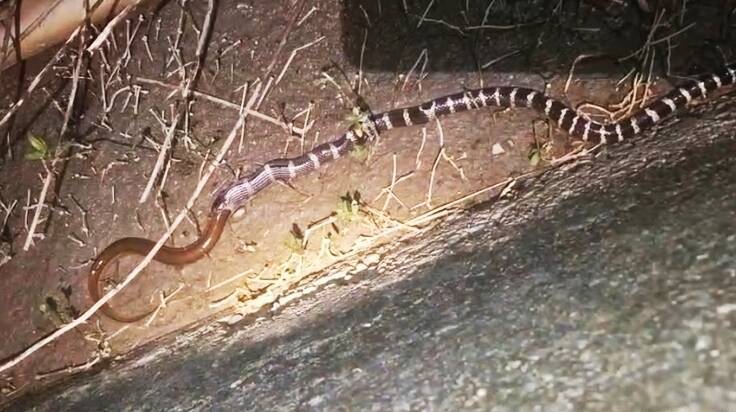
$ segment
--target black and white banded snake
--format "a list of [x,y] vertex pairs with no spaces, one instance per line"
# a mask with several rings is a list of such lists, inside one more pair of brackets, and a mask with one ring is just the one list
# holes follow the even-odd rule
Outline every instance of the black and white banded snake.
[[[516,108],[530,108],[546,116],[552,123],[572,137],[591,143],[615,143],[631,138],[687,105],[692,99],[705,98],[710,93],[722,87],[736,83],[736,64],[729,64],[716,73],[705,75],[679,86],[632,115],[614,123],[605,124],[590,120],[561,102],[536,90],[518,87],[490,87],[468,91],[438,98],[418,105],[366,116],[360,125],[365,132],[361,136],[352,128],[335,139],[317,146],[299,157],[270,160],[247,176],[230,183],[216,192],[206,226],[198,238],[190,244],[182,247],[163,246],[153,258],[159,262],[170,265],[184,265],[198,260],[208,254],[217,242],[230,215],[244,206],[247,201],[275,181],[287,181],[307,174],[325,164],[349,153],[357,144],[361,144],[380,133],[394,128],[425,124],[437,117],[449,114],[487,107]],[[96,302],[102,296],[100,281],[102,275],[111,262],[125,255],[147,255],[155,243],[147,238],[127,237],[114,242],[101,252],[92,264],[88,278],[88,287],[91,298]],[[106,303],[100,310],[110,318],[120,322],[135,322],[149,315],[152,311],[135,315],[123,315],[114,310]]]

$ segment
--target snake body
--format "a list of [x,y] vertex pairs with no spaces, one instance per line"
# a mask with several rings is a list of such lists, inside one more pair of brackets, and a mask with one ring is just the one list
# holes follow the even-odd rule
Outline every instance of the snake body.
[[[270,184],[277,181],[289,181],[318,169],[323,165],[346,155],[357,145],[371,140],[380,133],[396,128],[425,124],[440,116],[487,107],[516,108],[529,108],[545,115],[552,123],[572,137],[595,144],[600,143],[611,144],[629,139],[686,106],[693,99],[701,99],[720,88],[736,83],[736,64],[731,64],[714,73],[705,75],[677,87],[632,115],[616,122],[603,124],[587,118],[563,103],[537,90],[519,87],[490,87],[467,91],[442,97],[417,105],[366,116],[361,123],[360,130],[351,129],[331,141],[319,145],[299,157],[270,160],[247,176],[230,183],[216,192],[207,224],[197,240],[186,246],[177,248],[164,246],[153,258],[165,264],[180,265],[191,263],[205,256],[218,241],[228,217]],[[89,292],[95,302],[101,297],[100,278],[109,264],[123,255],[146,255],[155,243],[147,239],[131,237],[118,240],[106,248],[94,261],[88,279]],[[142,319],[153,311],[130,316],[119,314],[106,304],[101,309],[106,316],[121,322],[132,322]]]

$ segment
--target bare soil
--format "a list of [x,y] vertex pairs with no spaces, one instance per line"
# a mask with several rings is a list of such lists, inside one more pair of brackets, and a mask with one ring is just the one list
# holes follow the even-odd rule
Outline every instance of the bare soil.
[[[238,118],[238,110],[198,95],[187,102],[174,89],[190,77],[208,2],[161,2],[120,23],[102,50],[84,57],[71,126],[61,145],[63,161],[58,162],[31,248],[23,249],[47,171],[42,161],[25,159],[29,136],[41,137],[53,149],[45,164],[51,163],[71,91],[78,46],[74,43],[20,110],[11,127],[4,126],[0,199],[10,210],[3,230],[0,275],[0,359],[9,359],[80,314],[92,304],[85,286],[90,264],[100,251],[116,239],[132,235],[158,239],[190,195],[196,183]],[[321,270],[336,262],[358,268],[378,258],[370,248],[426,228],[435,218],[411,227],[403,223],[445,204],[529,171],[578,147],[529,112],[483,110],[444,118],[437,124],[390,131],[372,146],[293,183],[293,187],[275,185],[256,196],[241,219],[233,219],[210,257],[178,269],[153,262],[133,284],[112,300],[113,306],[126,313],[135,313],[168,300],[152,319],[125,326],[100,316],[32,355],[2,377],[0,402],[82,370],[96,367],[137,347],[193,324],[232,315],[260,314],[295,286],[318,279]],[[390,67],[359,64],[346,46],[347,5],[334,0],[308,1],[290,31],[291,3],[222,0],[218,4],[205,62],[194,90],[240,105],[244,91],[272,82],[269,93],[256,110],[288,125],[309,129],[303,136],[252,116],[210,184],[169,244],[184,245],[194,240],[209,211],[210,193],[220,184],[271,158],[295,156],[351,127],[348,117],[358,102],[364,102],[375,112],[419,103],[441,95],[492,84],[511,84],[542,89],[575,105],[588,101],[610,109],[630,92],[633,76],[572,75],[566,90],[567,73],[558,69],[572,63],[555,52],[567,44],[544,36],[544,28],[554,27],[556,32],[580,32],[582,27],[551,19],[529,34],[520,26],[516,35],[535,51],[508,57],[528,69],[524,74],[497,71],[483,64],[504,54],[470,57],[458,67],[449,69],[444,57],[429,54],[425,70],[411,69],[423,48],[409,45]],[[185,120],[179,124],[164,175],[157,178],[152,197],[140,203],[174,112],[188,106]],[[23,74],[18,66],[3,73],[1,107],[10,107],[21,73],[24,89],[56,50],[29,61]],[[599,11],[585,8],[571,13],[584,28],[616,35]],[[625,75],[629,68],[648,68],[649,58],[627,60],[614,71]],[[455,205],[459,207],[487,200],[501,190],[496,187]],[[717,38],[717,25],[697,24],[692,32]],[[649,92],[654,96],[672,86],[652,76]],[[361,200],[360,212],[345,211],[345,194]],[[481,51],[495,33],[474,34],[473,41]],[[706,2],[690,12],[717,16],[717,8]],[[137,261],[126,257],[117,271],[120,280]],[[427,4],[411,4],[411,16],[421,16]],[[381,47],[369,47],[362,61],[372,60]],[[703,69],[680,65],[671,74]],[[385,201],[393,177],[399,180],[391,190],[395,197]],[[703,67],[719,59],[705,52]],[[727,56],[734,51],[720,45],[712,47]],[[629,39],[638,36],[639,26],[626,32]],[[285,31],[288,35],[280,54],[276,54]],[[659,38],[683,27],[671,26]],[[642,44],[630,44],[625,50],[636,51]],[[426,16],[442,22],[445,14]],[[359,35],[367,43],[381,40]],[[538,47],[527,38],[544,40]],[[375,10],[365,9],[378,23]],[[574,50],[587,50],[583,41]]]

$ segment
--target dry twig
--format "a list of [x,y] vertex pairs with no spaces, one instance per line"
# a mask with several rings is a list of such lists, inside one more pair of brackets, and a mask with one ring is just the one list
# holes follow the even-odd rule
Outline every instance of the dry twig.
[[279,84],[284,75],[297,53],[318,43],[325,39],[325,36],[321,36],[316,39],[293,50],[286,62],[279,75],[276,79],[275,84]]
[[144,203],[147,199],[160,173],[173,139],[181,116],[181,112],[177,112],[176,116],[172,121],[161,148],[159,150],[159,154],[146,186],[139,200],[139,203]]
[[95,39],[89,47],[87,47],[86,51],[91,53],[98,49],[108,38],[111,34],[115,26],[121,21],[128,16],[128,14],[143,0],[136,0],[135,3],[130,4],[125,7],[118,15],[111,19],[100,33]]

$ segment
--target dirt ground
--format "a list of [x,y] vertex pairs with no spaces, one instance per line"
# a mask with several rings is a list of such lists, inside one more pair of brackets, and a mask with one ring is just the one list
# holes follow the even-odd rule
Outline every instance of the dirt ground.
[[[686,75],[706,71],[733,57],[734,27],[724,35],[719,2],[713,1],[659,16],[632,10],[614,17],[583,4],[573,9],[526,0],[492,8],[492,1],[473,1],[432,9],[430,1],[411,1],[396,22],[384,2],[319,0],[270,2],[218,0],[201,70],[195,80],[197,52],[208,10],[207,2],[154,2],[120,23],[98,52],[79,54],[80,41],[74,40],[10,122],[2,126],[0,193],[3,223],[0,243],[0,358],[7,361],[81,314],[92,304],[85,285],[90,265],[96,255],[114,240],[131,235],[158,239],[180,211],[238,119],[239,107],[259,87],[269,90],[253,109],[273,121],[251,115],[186,220],[169,241],[178,247],[194,240],[208,213],[212,192],[222,183],[272,158],[296,156],[350,127],[349,116],[358,103],[375,112],[418,103],[459,90],[493,84],[511,84],[542,89],[575,105],[588,101],[613,111],[621,101],[625,113],[635,83],[638,103],[649,79],[648,93],[655,96]],[[78,372],[102,368],[117,356],[194,324],[231,316],[262,315],[296,286],[315,281],[322,269],[337,262],[359,268],[381,258],[370,249],[429,227],[446,213],[442,206],[465,207],[498,194],[505,179],[533,170],[578,147],[529,112],[484,110],[443,118],[440,123],[386,132],[377,143],[288,186],[275,185],[256,196],[241,219],[231,219],[224,235],[207,259],[179,268],[153,263],[111,303],[123,313],[137,313],[165,301],[152,318],[126,326],[100,316],[57,339],[0,376],[0,403]],[[56,50],[28,61],[24,72],[17,66],[3,73],[1,114],[15,101],[19,81],[24,91]],[[177,113],[181,117],[161,171],[152,177],[162,145]],[[49,146],[44,160],[27,158],[40,152],[29,144],[30,136]],[[125,257],[113,278],[123,279],[138,260]],[[76,82],[76,92],[66,133],[58,140]],[[578,70],[571,70],[576,55],[605,55],[603,59],[577,62]],[[40,201],[41,209],[33,241],[24,249]],[[592,116],[601,116],[601,111],[590,105],[580,108]],[[185,99],[180,91],[185,83],[196,93]],[[80,39],[87,42],[97,34],[88,29]],[[148,199],[140,201],[150,181],[154,182]],[[49,183],[44,200],[39,200],[46,179]],[[623,35],[630,43],[609,41]],[[395,35],[401,26],[411,35]],[[429,28],[413,28],[420,20]],[[668,71],[668,80],[656,75]]]

